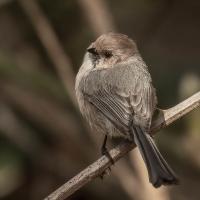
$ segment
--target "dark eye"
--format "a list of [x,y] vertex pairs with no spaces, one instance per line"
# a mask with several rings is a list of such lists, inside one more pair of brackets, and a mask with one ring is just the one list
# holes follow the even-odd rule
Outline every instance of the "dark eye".
[[112,57],[112,53],[109,51],[105,51],[104,54],[106,58],[108,58]]

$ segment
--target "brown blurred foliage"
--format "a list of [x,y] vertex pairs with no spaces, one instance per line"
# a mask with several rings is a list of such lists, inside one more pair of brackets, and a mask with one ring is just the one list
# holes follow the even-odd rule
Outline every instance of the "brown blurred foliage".
[[[136,41],[143,57],[150,69],[157,92],[160,107],[165,108],[176,104],[200,89],[200,2],[195,0],[188,1],[170,0],[126,0],[122,1],[106,0],[0,0],[0,7],[0,199],[10,200],[15,199],[42,199],[100,156],[101,135],[97,141],[78,112],[74,98],[74,77],[80,65],[86,48],[97,36],[106,31],[117,31],[127,34]],[[163,188],[156,190],[148,183],[146,171],[143,165],[135,151],[114,165],[110,176],[94,181],[70,197],[75,200],[94,199],[133,199],[144,200],[148,199],[173,200],[198,200],[200,196],[200,161],[199,157],[200,147],[200,111],[197,110],[156,136],[161,150],[180,177],[181,185],[175,187]]]

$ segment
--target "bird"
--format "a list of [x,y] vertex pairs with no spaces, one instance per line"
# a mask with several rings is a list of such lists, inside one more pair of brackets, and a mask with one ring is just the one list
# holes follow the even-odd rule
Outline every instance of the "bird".
[[91,128],[96,132],[105,136],[101,150],[102,154],[106,154],[107,150],[106,145],[107,137],[119,137],[135,143],[139,150],[147,169],[149,177],[149,182],[156,188],[165,185],[179,184],[179,181],[175,173],[167,163],[159,151],[150,133],[152,118],[157,106],[157,100],[156,91],[153,85],[151,76],[149,72],[148,68],[138,50],[136,43],[126,35],[119,33],[110,32],[101,35],[93,42],[88,47],[84,57],[83,62],[77,74],[75,84],[75,90],[78,103],[81,112],[88,122]]

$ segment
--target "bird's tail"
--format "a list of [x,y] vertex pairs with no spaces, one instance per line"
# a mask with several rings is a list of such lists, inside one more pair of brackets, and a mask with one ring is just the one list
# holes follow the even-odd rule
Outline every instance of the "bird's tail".
[[178,184],[178,179],[177,179],[175,174],[164,159],[156,146],[151,136],[143,131],[140,127],[133,127],[132,130],[134,138],[134,140],[139,149],[147,168],[149,176],[149,180],[153,185],[155,188],[162,186],[160,185],[165,185]]

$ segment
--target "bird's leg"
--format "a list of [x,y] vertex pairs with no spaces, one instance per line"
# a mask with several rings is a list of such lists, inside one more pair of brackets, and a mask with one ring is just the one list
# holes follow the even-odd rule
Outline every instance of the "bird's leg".
[[101,147],[101,154],[103,155],[107,155],[105,154],[109,152],[108,151],[106,147],[107,137],[107,135],[105,135],[102,146]]
[[114,163],[114,161],[109,153],[109,152],[106,147],[107,137],[107,135],[105,135],[101,149],[101,154],[104,155],[109,158],[110,161],[113,165]]
[[[107,137],[107,135],[105,135],[102,146],[101,147],[101,154],[106,156],[110,161],[113,165],[114,163],[114,161],[109,153],[109,152],[106,147]],[[100,177],[102,180],[105,174],[110,174],[111,169],[109,166],[108,170],[105,170],[100,176]]]

